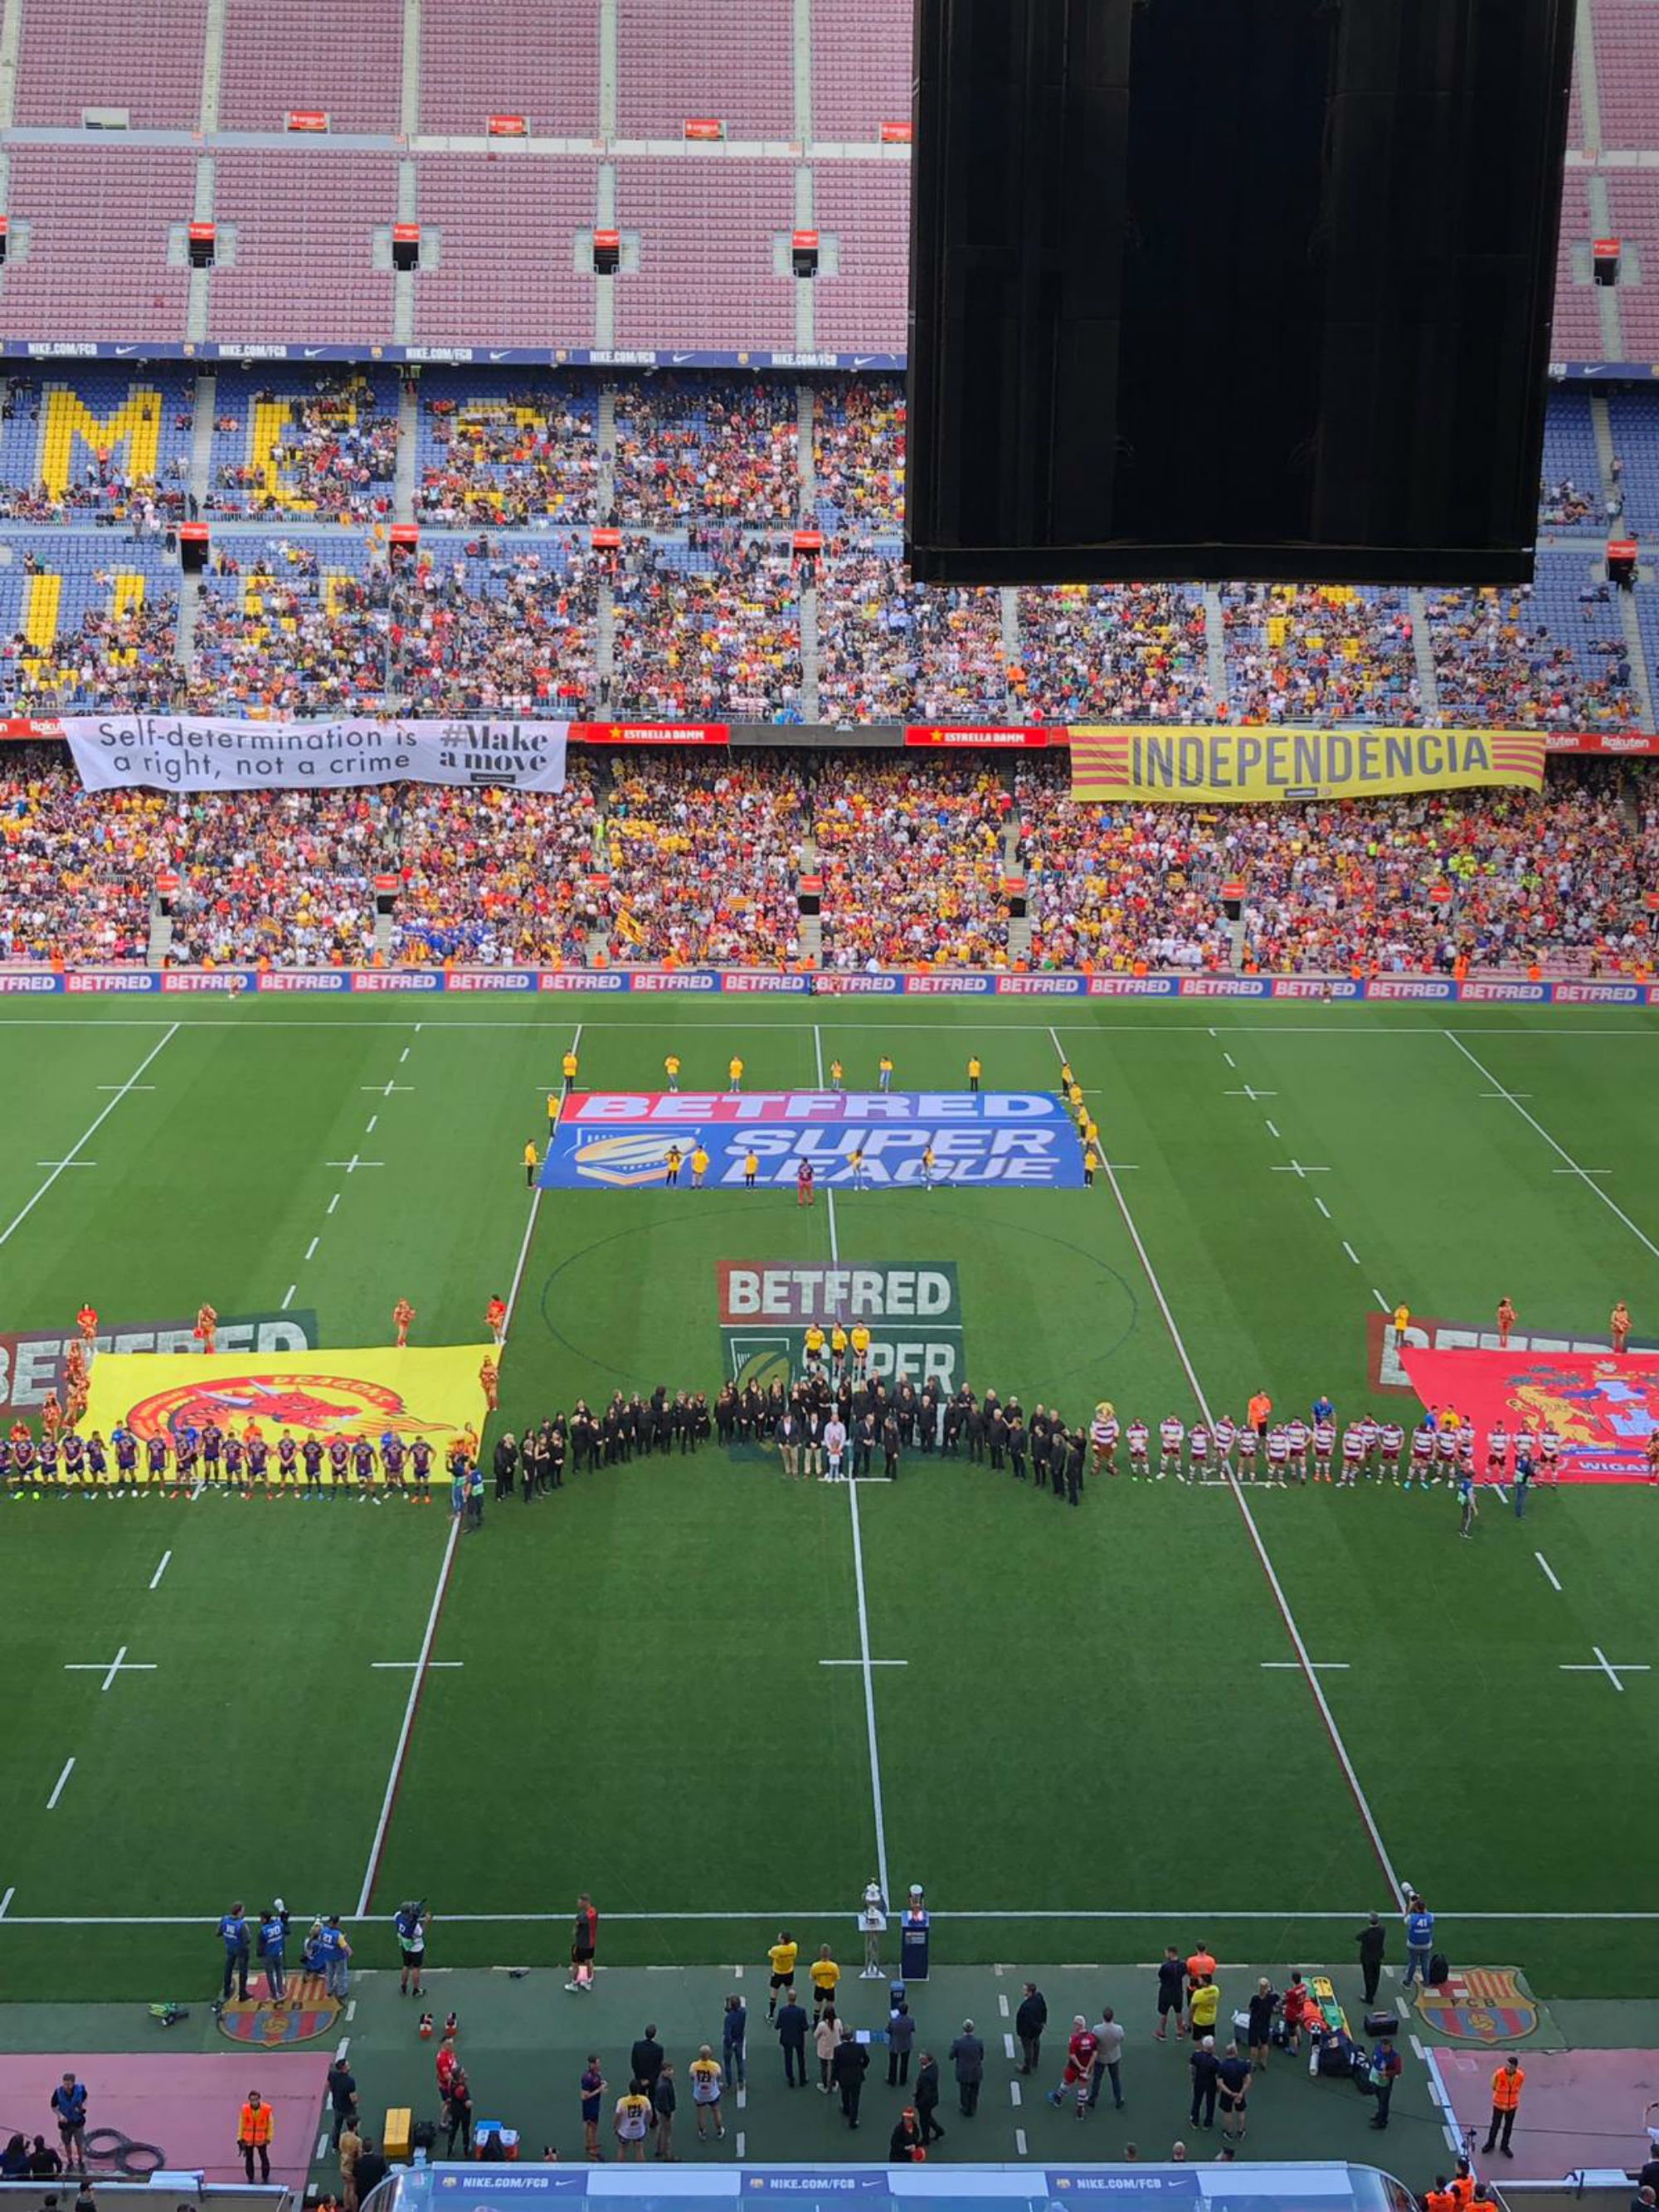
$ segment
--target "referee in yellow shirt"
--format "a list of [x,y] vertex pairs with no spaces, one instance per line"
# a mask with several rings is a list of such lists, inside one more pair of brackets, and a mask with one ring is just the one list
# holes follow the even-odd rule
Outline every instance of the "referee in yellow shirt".
[[532,1188],[535,1187],[537,1170],[538,1163],[536,1146],[533,1140],[527,1142],[524,1149],[523,1162],[526,1175],[526,1186]]
[[775,1943],[769,1948],[768,1954],[770,1968],[770,1991],[768,2016],[769,2021],[776,2016],[779,1990],[792,1989],[799,1947],[790,1932],[783,1929]]
[[574,1087],[579,1071],[579,1058],[574,1048],[566,1052],[562,1060],[562,1095],[568,1097]]
[[817,1959],[813,1961],[809,1971],[813,1987],[815,2022],[827,2008],[833,2007],[836,1990],[842,1973],[841,1966],[834,1960],[830,1946],[822,1946]]

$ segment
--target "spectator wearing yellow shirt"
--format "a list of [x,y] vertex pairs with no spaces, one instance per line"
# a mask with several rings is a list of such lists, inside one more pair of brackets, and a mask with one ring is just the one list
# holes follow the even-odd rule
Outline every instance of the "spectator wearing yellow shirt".
[[842,1971],[833,1958],[830,1948],[826,1944],[821,1948],[817,1959],[813,1961],[809,1972],[813,1986],[815,2019],[822,2016],[826,2008],[833,2009],[836,1993]]
[[777,2011],[779,1990],[791,1990],[799,1948],[789,1931],[784,1929],[768,1953],[770,1969],[770,1991],[768,2016],[769,2021],[775,2018]]

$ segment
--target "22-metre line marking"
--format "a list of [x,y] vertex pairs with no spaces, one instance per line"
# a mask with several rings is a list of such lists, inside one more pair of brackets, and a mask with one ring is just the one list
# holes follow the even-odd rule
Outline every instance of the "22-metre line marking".
[[[1230,1467],[1226,1478],[1326,1730],[1394,1899],[1403,1911],[1406,1897],[1328,1701],[1246,1497]],[[1108,1163],[1103,1171],[1195,1401],[1213,1432],[1215,1424],[1200,1382],[1158,1274],[1116,1176]],[[1055,1030],[1050,1027],[1050,1039],[1060,1060],[1066,1055]]]
[[[412,1670],[410,1685],[359,1895],[356,1917],[366,1917],[379,1869],[424,1682],[431,1668],[431,1654],[454,1562],[461,1524],[459,1518],[452,1520],[420,1649]],[[543,1192],[539,1184],[535,1188],[509,1291],[503,1335],[509,1334],[537,1223]],[[579,1049],[583,1024],[578,1024],[569,1049],[574,1053]]]
[[[854,1557],[862,1677],[877,1854],[877,1871],[884,1898],[890,1898],[883,1795],[874,1693],[873,1673],[858,1498],[859,1482],[850,1480],[847,1486]],[[834,1190],[826,1187],[827,1214],[832,1264],[840,1267],[838,1234]],[[813,1031],[818,1089],[824,1089],[823,1056],[820,1026],[815,1024]]]
[[1659,1259],[1659,1248],[1592,1177],[1607,1171],[1584,1170],[1529,1111],[1519,1095],[1507,1090],[1454,1031],[1443,1032],[1455,1048],[1493,1088],[1494,1095],[1504,1097],[1541,1139],[1565,1162],[1566,1170],[1571,1172],[1622,1224],[1656,1259]]
[[179,1032],[181,1024],[175,1020],[143,1060],[126,1083],[120,1086],[64,1158],[52,1166],[51,1173],[0,1235],[0,1247],[3,1247],[67,1168],[77,1164],[77,1157],[125,1097],[140,1085],[140,1081],[163,1049]]

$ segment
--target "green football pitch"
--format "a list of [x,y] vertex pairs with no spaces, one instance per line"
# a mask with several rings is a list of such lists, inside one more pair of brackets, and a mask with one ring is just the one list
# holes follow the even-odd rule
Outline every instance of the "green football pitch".
[[[1445,1493],[1097,1482],[1075,1512],[980,1466],[908,1458],[896,1485],[792,1484],[762,1451],[716,1449],[575,1476],[553,1498],[489,1507],[482,1533],[456,1539],[441,1506],[75,1496],[3,1503],[6,1809],[0,1832],[0,1988],[12,1997],[189,1995],[215,1972],[214,1918],[234,1897],[367,1917],[359,1960],[387,1964],[392,1905],[426,1895],[442,1964],[556,1960],[578,1890],[593,1893],[611,1963],[757,1960],[779,1926],[848,1948],[865,1882],[925,1883],[945,1960],[1143,1960],[1204,1936],[1224,1958],[1348,1960],[1358,1915],[1421,1889],[1454,1961],[1519,1965],[1547,1994],[1648,1994],[1659,1958],[1659,1871],[1650,1819],[1659,1735],[1653,1492],[1574,1486],[1537,1497],[1523,1524],[1492,1499],[1467,1543]],[[918,1002],[612,1000],[184,1004],[178,1018],[120,1000],[0,1010],[0,1328],[64,1329],[88,1296],[109,1324],[190,1312],[315,1311],[325,1347],[385,1344],[395,1297],[414,1302],[422,1343],[476,1343],[485,1298],[515,1289],[499,1419],[514,1428],[618,1387],[716,1389],[727,1365],[717,1292],[721,1262],[823,1262],[955,1271],[958,1357],[970,1382],[1086,1417],[1108,1395],[1124,1418],[1241,1411],[1258,1385],[1289,1408],[1328,1389],[1344,1417],[1367,1401],[1366,1317],[1385,1302],[1454,1319],[1486,1316],[1504,1291],[1538,1332],[1593,1333],[1621,1294],[1644,1334],[1659,1313],[1659,1023],[1638,1012],[1124,1004]],[[1090,1193],[904,1188],[797,1206],[792,1191],[527,1193],[520,1157],[576,1035],[585,1087],[654,1089],[672,1048],[690,1085],[719,1085],[735,1051],[751,1088],[811,1087],[835,1056],[859,1089],[890,1050],[899,1089],[959,1089],[972,1050],[991,1089],[1052,1089],[1063,1051],[1088,1092],[1114,1172]]]

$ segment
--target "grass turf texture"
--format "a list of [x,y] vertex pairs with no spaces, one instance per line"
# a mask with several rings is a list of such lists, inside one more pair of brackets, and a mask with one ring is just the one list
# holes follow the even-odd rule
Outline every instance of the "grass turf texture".
[[[1392,1904],[1380,1859],[1310,1686],[1297,1656],[1242,1506],[1229,1489],[1098,1484],[1076,1514],[986,1470],[912,1459],[896,1487],[790,1486],[763,1455],[707,1453],[574,1479],[556,1499],[497,1507],[457,1551],[403,1765],[360,1955],[389,1964],[392,1905],[418,1890],[441,1915],[445,1963],[556,1960],[576,1890],[593,1890],[610,1960],[757,1960],[780,1921],[851,1956],[856,1898],[878,1863],[865,1682],[861,1641],[855,1513],[872,1657],[871,1681],[890,1883],[927,1882],[944,1959],[1138,1960],[1202,1933],[1223,1957],[1350,1958],[1357,1915]],[[866,1084],[884,1046],[902,1088],[957,1088],[975,1048],[993,1088],[1050,1088],[1056,1043],[1030,1002],[731,1007],[671,1000],[483,1007],[192,1006],[177,1025],[115,1004],[0,1015],[9,1122],[0,1188],[3,1325],[62,1328],[88,1294],[109,1323],[167,1312],[316,1307],[325,1346],[386,1340],[399,1293],[426,1343],[472,1340],[488,1295],[511,1285],[529,1207],[519,1158],[578,1020],[584,1084],[654,1088],[671,1046],[696,1084],[742,1052],[749,1088],[811,1085],[831,1055]],[[1525,1328],[1590,1331],[1622,1293],[1642,1327],[1659,1309],[1651,1016],[1188,1004],[1055,1010],[1152,1268],[1211,1408],[1237,1413],[1258,1382],[1289,1407],[1328,1386],[1345,1417],[1366,1398],[1364,1321],[1376,1294],[1461,1318],[1513,1297]],[[416,1660],[439,1589],[448,1525],[441,1508],[70,1499],[0,1505],[7,1571],[0,1657],[12,1687],[0,1984],[11,1996],[191,1995],[216,1972],[211,1919],[234,1894],[349,1913],[359,1899],[404,1719]],[[1544,1994],[1642,1994],[1659,1962],[1659,1883],[1644,1822],[1607,1816],[1659,1752],[1659,1675],[1560,1672],[1593,1655],[1659,1668],[1648,1564],[1656,1500],[1644,1486],[1537,1497],[1523,1527],[1489,1498],[1475,1543],[1459,1543],[1447,1497],[1370,1488],[1249,1497],[1256,1531],[1304,1639],[1331,1714],[1394,1869],[1430,1897],[1453,1961],[1518,1963]],[[1194,1414],[1193,1390],[1136,1242],[1107,1187],[1085,1194],[912,1190],[837,1195],[839,1257],[957,1265],[969,1378],[1082,1417],[1103,1394],[1128,1415]],[[781,1193],[550,1194],[541,1200],[503,1370],[501,1419],[514,1429],[581,1394],[719,1384],[718,1261],[830,1257],[830,1209]],[[32,1207],[41,1184],[159,1043],[143,1075]],[[1596,1187],[1571,1174],[1501,1086],[1579,1164],[1613,1170]],[[151,1674],[64,1673],[125,1646]],[[58,1926],[152,1917],[201,1924]]]

